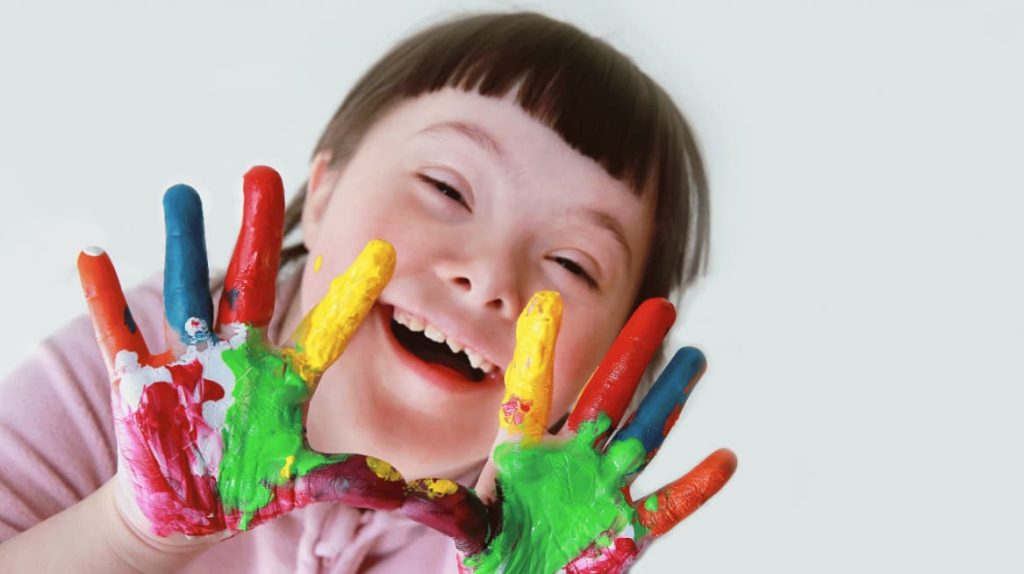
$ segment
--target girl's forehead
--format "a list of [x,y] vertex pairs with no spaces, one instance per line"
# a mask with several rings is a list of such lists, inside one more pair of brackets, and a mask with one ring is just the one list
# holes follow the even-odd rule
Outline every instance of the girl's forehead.
[[573,195],[603,195],[609,191],[622,192],[622,204],[643,203],[635,192],[623,181],[612,176],[597,162],[574,149],[556,132],[518,105],[513,93],[497,98],[450,88],[405,100],[380,122],[382,130],[388,131],[391,145],[426,148],[433,146],[447,150],[454,150],[499,166],[508,177],[528,180],[529,185],[556,186]]

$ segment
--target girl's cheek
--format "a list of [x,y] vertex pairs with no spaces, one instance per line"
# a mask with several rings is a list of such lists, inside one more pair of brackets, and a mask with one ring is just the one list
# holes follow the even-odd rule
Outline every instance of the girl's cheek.
[[[553,399],[551,417],[555,421],[570,409],[586,383],[589,374],[578,351],[582,342],[569,339],[564,346],[556,346],[556,357],[562,350],[561,357],[562,361],[556,370],[555,395]],[[567,326],[563,324],[560,337],[568,334],[566,330]]]

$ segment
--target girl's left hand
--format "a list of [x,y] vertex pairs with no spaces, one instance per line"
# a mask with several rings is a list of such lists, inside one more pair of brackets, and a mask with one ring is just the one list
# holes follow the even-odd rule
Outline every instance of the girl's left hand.
[[645,301],[627,323],[578,400],[563,431],[552,437],[546,431],[550,404],[555,341],[560,324],[561,302],[557,293],[543,292],[534,295],[517,322],[515,357],[506,372],[506,394],[499,413],[501,428],[497,444],[474,492],[449,480],[425,479],[409,482],[403,513],[452,537],[458,547],[461,572],[520,574],[614,574],[625,572],[647,545],[697,509],[727,482],[736,468],[736,456],[727,448],[716,451],[683,477],[639,501],[632,501],[628,486],[658,450],[707,364],[701,352],[693,348],[679,349],[629,422],[610,440],[632,398],[643,373],[675,319],[675,308],[664,298]]
[[289,345],[278,347],[269,341],[267,331],[275,306],[275,286],[283,232],[284,194],[280,176],[270,167],[256,166],[244,177],[245,211],[234,254],[228,269],[215,322],[209,284],[201,201],[193,188],[174,185],[164,196],[167,237],[164,296],[167,338],[165,352],[153,352],[136,325],[109,256],[95,248],[80,254],[79,269],[83,287],[111,379],[111,404],[119,450],[115,495],[117,507],[139,538],[153,546],[172,548],[192,544],[178,534],[214,542],[314,502],[329,501],[364,508],[395,510],[404,500],[405,481],[387,462],[360,454],[320,453],[306,442],[305,413],[322,373],[337,359],[390,278],[395,264],[395,250],[384,241],[371,241],[344,275],[336,276],[326,297],[306,316]]

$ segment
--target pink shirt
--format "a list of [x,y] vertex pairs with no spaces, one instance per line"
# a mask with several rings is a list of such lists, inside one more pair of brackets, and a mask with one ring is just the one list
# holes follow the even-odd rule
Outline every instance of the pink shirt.
[[[112,478],[116,467],[116,445],[112,422],[108,379],[88,316],[80,316],[42,343],[33,355],[0,383],[0,494],[0,543],[74,504]],[[400,513],[356,510],[339,504],[320,503],[296,511],[219,544],[189,564],[184,572],[283,572],[344,574],[353,573],[437,573],[457,571],[453,545],[446,537],[404,518]],[[152,344],[157,342],[164,329],[160,276],[125,294],[137,323]],[[278,309],[298,292],[298,273],[278,291]],[[270,324],[269,337],[276,341],[282,313]]]

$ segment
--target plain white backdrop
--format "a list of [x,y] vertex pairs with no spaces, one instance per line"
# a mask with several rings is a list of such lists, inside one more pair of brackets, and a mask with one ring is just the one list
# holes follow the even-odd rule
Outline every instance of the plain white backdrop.
[[8,372],[46,335],[85,310],[73,262],[81,246],[99,244],[110,252],[126,285],[138,283],[162,266],[161,192],[172,183],[189,182],[203,194],[212,264],[226,265],[240,218],[240,177],[253,163],[277,166],[292,191],[302,182],[314,141],[353,81],[397,39],[427,23],[462,9],[530,7],[573,22],[625,51],[675,96],[701,139],[712,181],[713,239],[710,272],[687,299],[674,341],[701,346],[711,364],[672,437],[637,486],[646,491],[674,478],[716,447],[731,446],[741,459],[737,475],[719,496],[654,547],[634,572],[1024,572],[1024,422],[1018,412],[1024,404],[1024,276],[1022,272],[1024,195],[1024,10],[1020,2],[808,2],[594,2],[522,3],[410,1],[270,3],[266,2],[4,2],[0,9],[0,266],[2,272],[0,374]]

